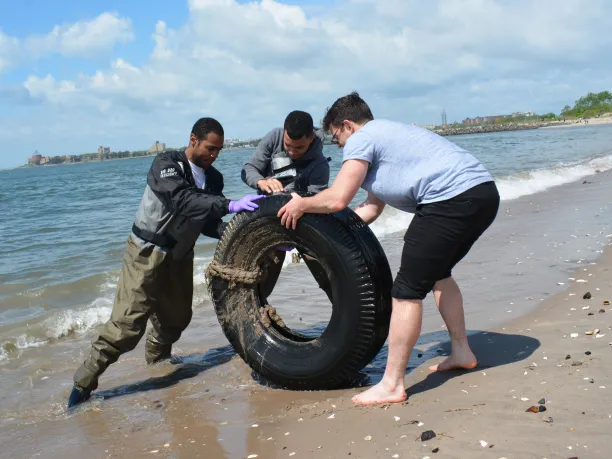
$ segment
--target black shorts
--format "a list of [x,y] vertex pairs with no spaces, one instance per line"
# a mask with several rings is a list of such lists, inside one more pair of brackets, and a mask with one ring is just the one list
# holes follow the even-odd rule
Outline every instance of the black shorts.
[[495,219],[499,208],[500,198],[495,182],[491,181],[476,186],[451,199],[417,206],[415,215],[404,237],[405,243],[403,249],[400,268],[392,289],[392,297],[399,299],[424,299],[438,281],[450,277],[454,267],[469,251],[473,245]]

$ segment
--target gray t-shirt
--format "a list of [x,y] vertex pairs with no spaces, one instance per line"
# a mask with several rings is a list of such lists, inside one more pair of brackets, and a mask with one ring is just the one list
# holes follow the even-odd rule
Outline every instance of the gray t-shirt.
[[492,176],[476,158],[466,150],[430,131],[420,127],[387,120],[377,119],[368,122],[348,139],[343,150],[343,160],[359,159],[370,162],[370,167],[362,186],[366,191],[370,192],[394,208],[414,213],[417,205],[450,199],[479,184],[493,180]]

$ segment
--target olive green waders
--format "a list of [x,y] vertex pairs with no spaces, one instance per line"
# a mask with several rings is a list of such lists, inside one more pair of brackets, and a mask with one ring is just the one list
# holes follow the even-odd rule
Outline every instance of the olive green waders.
[[140,240],[130,233],[124,254],[123,262],[111,317],[93,343],[89,355],[74,375],[74,382],[79,386],[93,391],[97,388],[100,375],[123,354],[134,349],[146,331],[147,322],[150,318],[153,327],[146,338],[145,357],[147,362],[152,363],[170,357],[172,344],[178,340],[191,321],[192,315],[193,275],[193,250],[180,260],[175,260],[170,252],[150,243]]

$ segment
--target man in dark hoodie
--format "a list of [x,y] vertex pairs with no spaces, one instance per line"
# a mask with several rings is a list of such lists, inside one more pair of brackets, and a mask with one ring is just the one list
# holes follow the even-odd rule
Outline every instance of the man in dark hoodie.
[[221,220],[225,215],[242,211],[254,211],[258,206],[253,202],[264,196],[248,195],[237,201],[228,200],[223,194],[223,175],[212,166],[223,147],[224,133],[221,123],[211,118],[200,118],[193,127],[186,151],[169,151],[158,154],[148,171],[147,184],[126,247],[112,313],[110,318],[92,344],[89,355],[74,375],[74,386],[68,401],[68,408],[85,401],[97,387],[100,375],[123,354],[134,349],[144,334],[149,319],[153,325],[146,338],[145,357],[148,364],[171,358],[171,348],[191,321],[192,311],[194,246],[200,234],[219,239],[226,224]]
[[[288,114],[282,127],[273,129],[261,140],[252,156],[242,168],[242,181],[260,193],[271,194],[282,192],[303,192],[318,193],[327,188],[330,176],[329,158],[323,156],[323,146],[324,132],[320,129],[315,130],[311,115],[303,111],[296,110]],[[265,276],[260,284],[260,295],[266,300],[271,293],[280,274],[286,253],[292,247],[279,247],[270,254],[270,260],[265,271]],[[305,254],[301,255],[319,285],[332,301],[330,286],[326,274],[316,259]]]

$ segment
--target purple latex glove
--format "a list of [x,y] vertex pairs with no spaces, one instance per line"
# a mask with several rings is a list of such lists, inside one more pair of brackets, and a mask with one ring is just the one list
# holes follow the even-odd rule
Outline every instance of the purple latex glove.
[[246,195],[237,201],[229,201],[229,213],[236,213],[242,211],[253,211],[259,207],[259,206],[253,202],[265,197],[265,195]]
[[276,250],[278,251],[291,252],[296,247],[288,245],[287,246],[279,245],[281,246],[276,246]]

